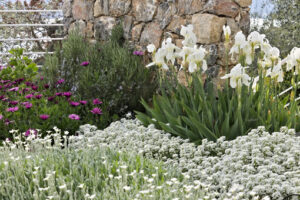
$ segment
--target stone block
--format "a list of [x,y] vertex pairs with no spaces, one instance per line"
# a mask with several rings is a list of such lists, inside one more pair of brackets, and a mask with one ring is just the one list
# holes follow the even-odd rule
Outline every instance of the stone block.
[[157,0],[132,0],[132,6],[133,14],[135,18],[136,21],[143,22],[148,22],[152,20],[156,11],[157,7]]
[[105,15],[109,15],[109,0],[96,0],[95,4],[94,5],[94,17],[97,17]]
[[144,46],[146,46],[150,44],[154,44],[156,47],[157,49],[160,45],[161,39],[163,31],[160,28],[159,24],[155,22],[151,22],[146,25],[141,35],[140,44]]
[[113,16],[117,17],[122,16],[126,14],[130,11],[131,4],[131,0],[110,0],[109,3],[109,5],[110,15]]
[[237,3],[242,7],[248,7],[252,4],[252,0],[235,0],[236,4]]
[[93,19],[93,0],[74,0],[72,8],[72,14],[74,19],[77,20],[85,20],[85,21]]
[[196,35],[198,40],[197,42],[203,44],[208,44],[217,43],[221,41],[221,35],[223,30],[223,26],[226,22],[226,18],[219,17],[211,14],[194,14],[192,18],[192,23],[194,27],[194,31]]
[[180,15],[187,15],[196,13],[201,11],[202,10],[205,3],[205,0],[178,0],[177,7],[179,16]]
[[116,24],[116,22],[115,18],[111,17],[101,16],[103,17],[98,18],[95,23],[94,28],[94,35],[95,39],[102,40],[108,40],[110,35],[113,28]]

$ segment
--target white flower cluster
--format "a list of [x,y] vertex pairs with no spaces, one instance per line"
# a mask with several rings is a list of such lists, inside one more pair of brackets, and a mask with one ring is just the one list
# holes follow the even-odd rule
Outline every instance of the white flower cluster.
[[138,120],[123,120],[112,123],[109,127],[104,130],[96,130],[95,126],[85,125],[80,127],[81,136],[76,136],[70,137],[70,144],[71,148],[83,147],[87,145],[92,145],[107,146],[111,148],[123,151],[131,151],[140,153],[147,157],[158,159],[163,161],[171,166],[178,167],[182,172],[186,172],[194,178],[207,185],[212,194],[217,198],[224,199],[259,199],[261,198],[282,199],[288,195],[300,193],[300,137],[295,137],[295,131],[287,128],[282,128],[280,132],[269,133],[262,127],[253,130],[246,136],[239,137],[232,141],[225,141],[224,137],[220,138],[217,142],[210,142],[204,139],[201,145],[197,146],[183,139],[177,138],[156,129],[151,125],[147,128],[142,126]]

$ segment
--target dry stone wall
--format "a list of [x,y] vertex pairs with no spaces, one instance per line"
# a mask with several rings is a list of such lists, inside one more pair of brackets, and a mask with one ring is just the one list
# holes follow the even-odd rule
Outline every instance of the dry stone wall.
[[92,42],[96,40],[106,40],[109,36],[113,27],[118,23],[122,23],[124,30],[124,37],[128,40],[139,50],[145,50],[147,45],[151,43],[158,47],[163,39],[168,37],[172,37],[175,43],[180,46],[183,39],[179,36],[181,25],[193,24],[198,39],[198,43],[205,46],[209,50],[211,55],[208,59],[208,63],[210,67],[211,74],[220,74],[220,66],[224,66],[224,47],[223,43],[224,39],[222,26],[228,24],[231,28],[233,34],[241,30],[247,34],[249,30],[250,24],[249,11],[252,0],[64,0],[63,6],[65,21],[65,32],[68,33],[76,27],[78,27],[82,34]]

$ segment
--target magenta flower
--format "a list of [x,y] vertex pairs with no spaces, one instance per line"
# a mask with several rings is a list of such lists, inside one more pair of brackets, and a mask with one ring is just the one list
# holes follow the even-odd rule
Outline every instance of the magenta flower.
[[19,107],[18,109],[18,106],[14,107],[10,107],[6,109],[8,110],[5,111],[10,112],[14,112],[18,111]]
[[46,89],[48,89],[50,87],[49,84],[45,84],[44,87]]
[[80,116],[75,114],[70,114],[68,117],[73,120],[80,120]]
[[145,55],[144,54],[144,52],[140,51],[134,51],[133,54],[139,56]]
[[63,79],[59,79],[61,80],[58,80],[56,84],[58,85],[64,83],[66,81]]
[[44,80],[44,77],[42,76],[41,75],[40,80]]
[[99,115],[103,114],[101,109],[97,107],[95,108],[94,108],[90,111],[94,114]]
[[26,86],[29,86],[27,87],[32,86],[32,83],[30,82],[25,82]]
[[86,105],[87,103],[87,101],[83,100],[79,102],[83,105]]
[[56,96],[62,96],[63,93],[59,92],[54,95]]
[[5,119],[5,125],[7,126],[12,123],[14,123],[13,119],[11,122],[9,119]]
[[39,88],[37,86],[33,85],[31,86],[32,90],[36,90],[35,91]]
[[3,115],[0,114],[0,120],[4,119],[3,118]]
[[40,119],[45,120],[47,120],[50,116],[45,114],[41,114],[43,115],[40,115]]
[[17,105],[18,103],[18,101],[10,101],[9,104],[12,105]]
[[55,97],[56,96],[50,96],[52,97],[48,97],[48,101],[53,101]]
[[81,63],[80,66],[87,66],[91,63],[89,61],[85,61]]
[[70,92],[64,92],[62,95],[68,98],[70,98],[72,95],[72,93]]
[[8,90],[9,91],[18,91],[19,89],[19,87],[15,87]]
[[33,94],[29,94],[24,97],[27,99],[31,99],[34,95]]
[[71,106],[76,107],[80,105],[80,103],[78,102],[71,101],[70,104]]
[[41,99],[43,95],[41,94],[39,94],[34,97],[37,99]]
[[26,109],[30,109],[32,107],[32,103],[28,102],[23,102],[22,104],[24,105]]
[[98,105],[104,103],[98,99],[94,99],[93,102],[94,105]]
[[29,129],[25,132],[25,136],[28,137],[30,135],[31,135],[32,132],[36,137],[37,133],[37,130],[33,129]]

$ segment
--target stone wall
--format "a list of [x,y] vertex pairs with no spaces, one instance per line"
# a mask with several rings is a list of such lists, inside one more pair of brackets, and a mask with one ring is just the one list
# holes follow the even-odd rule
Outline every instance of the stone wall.
[[223,43],[224,39],[222,27],[226,24],[230,26],[233,34],[241,30],[247,34],[249,30],[250,24],[249,11],[252,0],[64,0],[63,6],[65,21],[65,31],[66,33],[78,26],[80,30],[91,42],[97,40],[106,40],[108,37],[114,25],[120,22],[123,24],[124,32],[124,37],[130,41],[139,50],[145,50],[148,44],[153,43],[158,47],[162,40],[167,37],[172,37],[177,45],[181,45],[182,39],[179,34],[182,25],[193,24],[198,39],[198,43],[203,45],[209,50],[211,55],[208,60],[211,73],[219,73],[219,66],[224,66],[224,47]]

